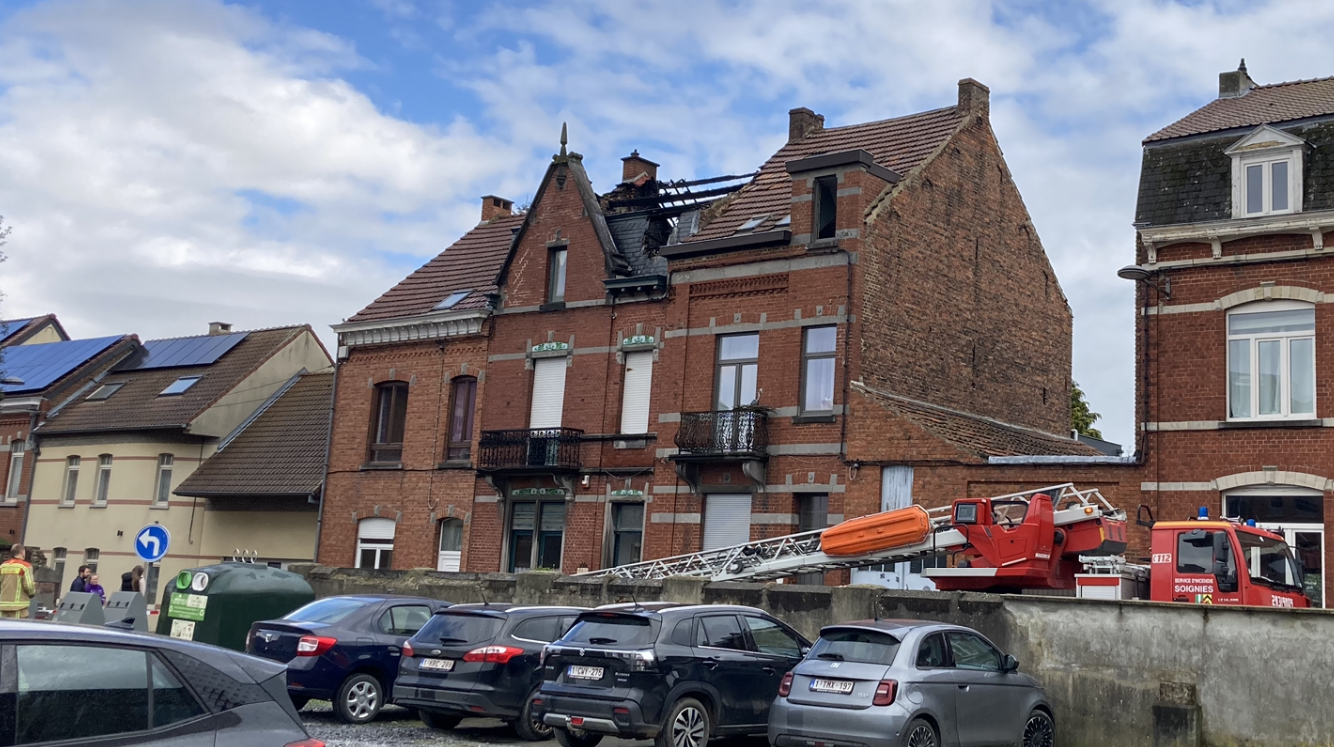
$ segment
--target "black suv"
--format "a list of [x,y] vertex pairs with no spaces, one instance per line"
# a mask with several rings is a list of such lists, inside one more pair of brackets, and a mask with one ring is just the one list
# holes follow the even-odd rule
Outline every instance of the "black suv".
[[533,707],[545,724],[554,727],[557,740],[564,747],[594,747],[604,735],[654,739],[658,747],[702,747],[711,736],[765,734],[769,710],[784,676],[809,651],[810,643],[790,627],[756,608],[727,605],[674,606],[660,603],[649,605],[617,605],[583,613],[565,636],[546,647],[542,688]]
[[550,739],[552,729],[530,713],[532,699],[542,681],[540,658],[545,645],[559,638],[587,608],[464,604],[438,611],[405,645],[393,693],[394,703],[416,708],[425,724],[440,729],[454,728],[463,717],[492,717],[511,722],[520,737],[535,741]]

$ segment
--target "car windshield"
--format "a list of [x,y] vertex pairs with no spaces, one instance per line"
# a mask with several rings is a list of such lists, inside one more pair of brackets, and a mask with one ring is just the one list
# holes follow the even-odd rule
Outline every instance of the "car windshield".
[[1261,583],[1299,588],[1303,586],[1303,573],[1296,562],[1288,545],[1283,541],[1244,531],[1237,531],[1237,537],[1240,544],[1243,557],[1253,580]]
[[435,614],[417,634],[415,638],[422,641],[438,641],[445,643],[473,644],[493,640],[503,625],[503,618],[492,615],[483,615],[445,612]]
[[866,630],[844,629],[824,631],[812,648],[808,658],[815,658],[890,666],[899,648],[900,642],[890,634]]
[[650,619],[628,615],[617,615],[601,613],[581,618],[562,638],[562,642],[598,645],[638,646],[652,644],[656,638]]
[[339,622],[354,612],[363,608],[372,601],[367,599],[343,597],[331,597],[310,603],[288,614],[281,619],[298,622],[330,624]]

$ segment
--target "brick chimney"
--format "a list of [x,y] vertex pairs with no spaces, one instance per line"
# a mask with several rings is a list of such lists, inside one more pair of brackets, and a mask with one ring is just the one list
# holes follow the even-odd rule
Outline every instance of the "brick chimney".
[[824,126],[824,116],[814,113],[810,108],[799,107],[789,110],[789,136],[788,143],[798,142],[811,134],[822,130]]
[[961,114],[985,117],[989,116],[989,88],[972,78],[966,78],[958,81],[958,102],[957,107]]
[[499,217],[512,215],[513,201],[491,195],[482,197],[482,203],[481,222],[485,223]]
[[646,176],[648,180],[656,180],[658,164],[642,157],[637,150],[633,150],[629,156],[622,158],[623,164],[623,170],[622,183],[635,182],[642,175]]
[[215,321],[216,322],[209,322],[208,333],[211,336],[230,334],[233,326],[231,323]]
[[1248,74],[1243,57],[1236,71],[1220,73],[1219,78],[1219,93],[1218,98],[1233,98],[1246,95],[1256,85]]

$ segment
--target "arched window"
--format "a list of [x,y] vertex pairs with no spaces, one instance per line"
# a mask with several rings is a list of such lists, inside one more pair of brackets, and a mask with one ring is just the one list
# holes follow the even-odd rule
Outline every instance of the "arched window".
[[1231,420],[1292,418],[1307,419],[1315,418],[1315,364],[1314,347],[1315,313],[1313,304],[1293,301],[1273,301],[1249,304],[1232,309],[1228,314],[1228,415]]
[[390,569],[392,565],[392,556],[396,525],[394,519],[382,518],[369,518],[359,521],[356,564],[356,568],[379,569]]
[[402,461],[402,455],[409,386],[407,382],[392,381],[376,385],[372,416],[369,457],[371,462],[396,463]]
[[456,572],[460,570],[460,565],[462,544],[463,522],[456,518],[447,518],[439,522],[439,547],[437,571]]
[[455,377],[451,383],[451,398],[449,431],[446,461],[466,461],[470,460],[475,408],[477,379],[472,377]]

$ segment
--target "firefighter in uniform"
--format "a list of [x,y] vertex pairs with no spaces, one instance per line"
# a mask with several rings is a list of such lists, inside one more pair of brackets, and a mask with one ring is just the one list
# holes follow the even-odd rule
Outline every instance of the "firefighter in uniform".
[[26,552],[22,546],[17,544],[12,547],[10,559],[0,565],[0,618],[23,618],[27,616],[31,599],[36,594],[36,589],[33,568],[26,560]]

